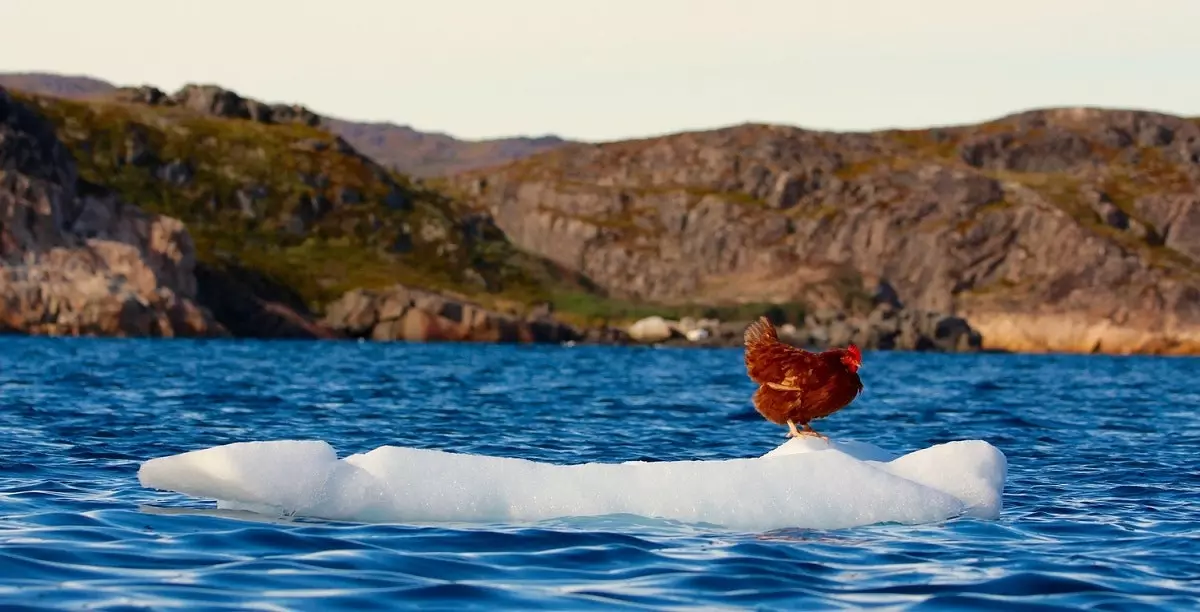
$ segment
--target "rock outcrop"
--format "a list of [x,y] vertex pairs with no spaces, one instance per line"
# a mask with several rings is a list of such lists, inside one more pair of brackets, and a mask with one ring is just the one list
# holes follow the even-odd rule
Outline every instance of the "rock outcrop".
[[417,176],[439,176],[477,168],[495,166],[564,145],[568,142],[555,136],[509,138],[478,141],[459,140],[444,134],[420,132],[410,127],[386,123],[363,123],[323,117],[300,105],[271,104],[244,97],[233,91],[210,84],[188,84],[173,94],[168,94],[152,86],[124,87],[118,89],[111,95],[117,100],[151,105],[176,106],[217,117],[245,119],[269,124],[295,123],[327,129],[345,139],[352,146],[382,165]]
[[329,306],[324,322],[326,326],[352,338],[365,338],[377,341],[408,341],[413,342],[446,341],[510,343],[558,343],[580,341],[584,336],[574,328],[547,315],[522,318],[490,311],[476,304],[437,293],[397,285],[387,289],[375,291],[360,289],[351,291]]
[[194,250],[189,234],[179,220],[142,211],[101,188],[80,180],[71,155],[55,135],[53,126],[32,109],[14,99],[0,87],[0,331],[10,333],[113,336],[220,336],[228,333],[195,301]]
[[300,298],[288,288],[243,267],[229,263],[206,264],[198,263],[195,270],[200,302],[235,336],[246,338],[273,339],[337,339],[342,337],[339,333],[322,325],[309,310]]
[[848,308],[872,278],[888,283],[905,309],[959,316],[981,333],[985,349],[1127,353],[1200,353],[1200,243],[1189,230],[1200,221],[1200,123],[1156,113],[1086,109],[1054,109],[1024,113],[981,125],[918,131],[840,134],[764,125],[749,125],[635,141],[569,146],[494,170],[469,173],[453,179],[460,193],[475,199],[517,245],[582,273],[613,295],[662,303],[803,302],[817,308]]
[[301,105],[269,104],[243,97],[234,91],[210,84],[187,84],[174,94],[168,94],[152,86],[122,87],[115,91],[112,98],[120,101],[158,106],[177,106],[214,117],[245,119],[267,124],[296,123],[314,127],[320,125],[323,118]]

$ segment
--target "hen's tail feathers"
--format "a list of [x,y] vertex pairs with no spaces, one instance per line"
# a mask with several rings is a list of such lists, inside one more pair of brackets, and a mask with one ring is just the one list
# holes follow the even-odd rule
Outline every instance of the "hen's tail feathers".
[[760,317],[758,320],[750,324],[745,331],[744,338],[745,346],[749,348],[757,344],[778,341],[778,336],[775,328],[769,320],[765,317]]

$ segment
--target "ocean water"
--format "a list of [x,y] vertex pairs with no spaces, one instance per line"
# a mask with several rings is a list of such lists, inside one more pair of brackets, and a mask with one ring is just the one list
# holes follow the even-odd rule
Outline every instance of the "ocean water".
[[1008,455],[1009,476],[1000,520],[957,519],[921,526],[879,525],[831,531],[795,529],[748,533],[629,517],[572,519],[522,525],[452,525],[356,524],[274,518],[216,511],[213,503],[140,487],[135,472],[145,459],[246,440],[323,439],[344,455],[389,444],[563,462],[729,458],[761,455],[784,441],[784,429],[763,421],[748,404],[752,390],[737,350],[437,345],[292,342],[92,340],[5,337],[0,342],[0,603],[3,609],[446,609],[994,609],[1182,610],[1200,606],[1200,359],[1080,356],[865,354],[864,397],[815,427],[834,438],[863,440],[902,453],[957,439],[985,439]]

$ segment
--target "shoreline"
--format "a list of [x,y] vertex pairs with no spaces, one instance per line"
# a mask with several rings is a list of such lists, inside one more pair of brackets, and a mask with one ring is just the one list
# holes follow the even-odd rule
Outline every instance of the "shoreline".
[[[741,351],[741,345],[666,342],[662,343],[560,342],[506,342],[484,341],[428,340],[421,341],[407,340],[380,341],[363,338],[304,338],[286,337],[272,338],[225,336],[110,336],[86,334],[71,335],[35,334],[8,331],[0,333],[0,338],[87,341],[177,342],[203,344],[240,344],[261,343],[270,345],[281,344],[362,344],[408,346],[439,346],[454,345],[476,347],[520,347],[541,349],[554,347],[562,349],[579,348],[607,348],[653,350],[716,350]],[[863,349],[867,353],[935,354],[948,356],[1003,355],[1038,357],[1097,357],[1120,358],[1200,358],[1200,353],[1155,352],[1092,352],[1053,350],[1013,350],[990,347],[972,351],[933,351],[897,348],[883,349]],[[804,347],[811,351],[824,350],[817,347]]]

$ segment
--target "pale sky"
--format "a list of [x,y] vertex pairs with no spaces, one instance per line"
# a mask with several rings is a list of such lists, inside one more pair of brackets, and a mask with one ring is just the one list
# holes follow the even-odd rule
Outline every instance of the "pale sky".
[[465,138],[553,134],[585,140],[609,140],[756,121],[844,131],[975,122],[1039,106],[1089,106],[1137,108],[1200,116],[1200,0],[1005,0],[984,2],[967,0],[307,0],[0,0],[0,71],[46,71],[90,75],[121,84],[153,84],[171,92],[186,82],[212,82],[267,101],[302,103],[320,113],[353,120],[384,120]]

